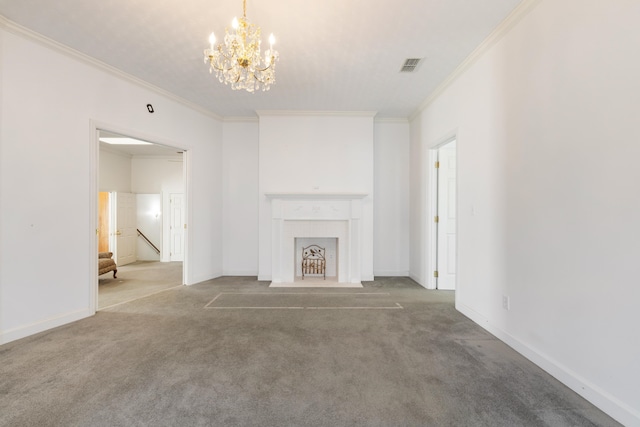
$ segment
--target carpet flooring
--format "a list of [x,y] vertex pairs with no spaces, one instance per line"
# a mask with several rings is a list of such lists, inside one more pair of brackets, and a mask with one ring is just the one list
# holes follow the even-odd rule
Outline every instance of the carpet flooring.
[[269,286],[273,288],[279,287],[283,288],[292,287],[302,287],[300,288],[309,287],[339,288],[361,288],[363,287],[361,283],[338,282],[336,277],[330,277],[325,280],[321,278],[310,276],[312,277],[307,276],[304,280],[300,277],[296,277],[294,282],[282,282],[278,283],[272,282]]
[[182,262],[168,262],[138,261],[133,263],[118,267],[117,278],[114,279],[111,272],[99,276],[98,296],[98,310],[150,295],[182,284]]
[[[407,278],[383,278],[364,283],[364,289],[330,290],[334,293],[344,292],[343,299],[328,298],[326,289],[287,289],[279,303],[277,294],[283,292],[253,278],[225,277],[188,287],[179,287],[100,311],[95,316],[1,346],[0,359],[0,426],[487,426],[618,426],[619,424],[455,310],[452,292],[425,290]],[[287,309],[293,303],[300,309]]]

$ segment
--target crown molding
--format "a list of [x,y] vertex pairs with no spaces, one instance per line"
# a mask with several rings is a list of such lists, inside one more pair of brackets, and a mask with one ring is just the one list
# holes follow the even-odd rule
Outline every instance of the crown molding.
[[[284,112],[278,111],[277,114],[272,114],[274,111],[269,111],[264,114],[260,114],[266,116],[319,116],[317,115],[326,116],[354,116],[354,114],[344,114],[344,112],[320,112],[321,114],[317,112],[311,112],[289,111]],[[224,117],[224,123],[259,123],[259,117],[243,116],[228,116],[230,117]],[[409,119],[405,117],[374,117],[374,123],[384,123],[407,124],[409,123]],[[367,115],[356,114],[355,116],[361,116],[370,117]]]
[[409,123],[409,119],[405,117],[379,117],[381,118],[376,117],[375,119],[374,117],[374,123],[388,123],[403,124],[407,124]]
[[259,123],[259,118],[256,116],[227,116],[229,117],[224,117],[224,122],[227,123]]
[[427,108],[466,71],[473,66],[476,62],[481,57],[500,40],[518,23],[536,7],[542,0],[524,0],[519,4],[463,62],[444,80],[418,108],[414,113],[409,116],[410,122],[414,119]]
[[268,116],[322,116],[345,117],[375,117],[377,113],[376,111],[315,111],[293,110],[255,110],[259,117]]
[[115,77],[128,82],[155,93],[211,118],[223,121],[222,117],[194,103],[127,73],[105,63],[34,31],[20,25],[0,15],[0,28],[63,54],[67,56],[105,72]]
[[171,162],[176,162],[183,163],[184,161],[182,155],[178,154],[174,155],[157,155],[146,154],[142,155],[132,155],[132,160],[165,160]]

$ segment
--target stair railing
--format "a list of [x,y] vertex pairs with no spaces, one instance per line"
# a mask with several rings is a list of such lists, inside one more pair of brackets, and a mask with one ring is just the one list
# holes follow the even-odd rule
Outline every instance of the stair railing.
[[155,250],[158,255],[160,254],[160,250],[142,233],[139,229],[136,229],[138,234],[138,236],[140,236]]

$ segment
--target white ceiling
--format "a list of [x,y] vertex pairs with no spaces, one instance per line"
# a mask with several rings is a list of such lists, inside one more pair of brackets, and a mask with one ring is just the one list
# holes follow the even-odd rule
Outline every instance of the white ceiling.
[[[210,75],[203,61],[203,50],[207,45],[209,32],[214,31],[220,39],[233,17],[242,15],[242,0],[211,1],[197,0],[0,0],[0,14],[12,21],[88,55],[194,103],[222,117],[254,117],[257,110],[350,111],[378,111],[378,117],[409,117],[433,91],[490,33],[522,0],[247,0],[247,19],[261,27],[265,46],[270,32],[276,35],[276,48],[280,54],[276,75],[277,82],[270,91],[252,94],[241,91],[233,91]],[[414,74],[399,73],[406,58],[426,58]]]

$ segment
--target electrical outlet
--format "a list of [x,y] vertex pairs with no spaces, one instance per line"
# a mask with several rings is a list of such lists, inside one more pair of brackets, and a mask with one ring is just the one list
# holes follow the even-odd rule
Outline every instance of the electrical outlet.
[[510,299],[508,296],[504,295],[503,295],[502,299],[502,303],[503,309],[508,310],[510,310]]

